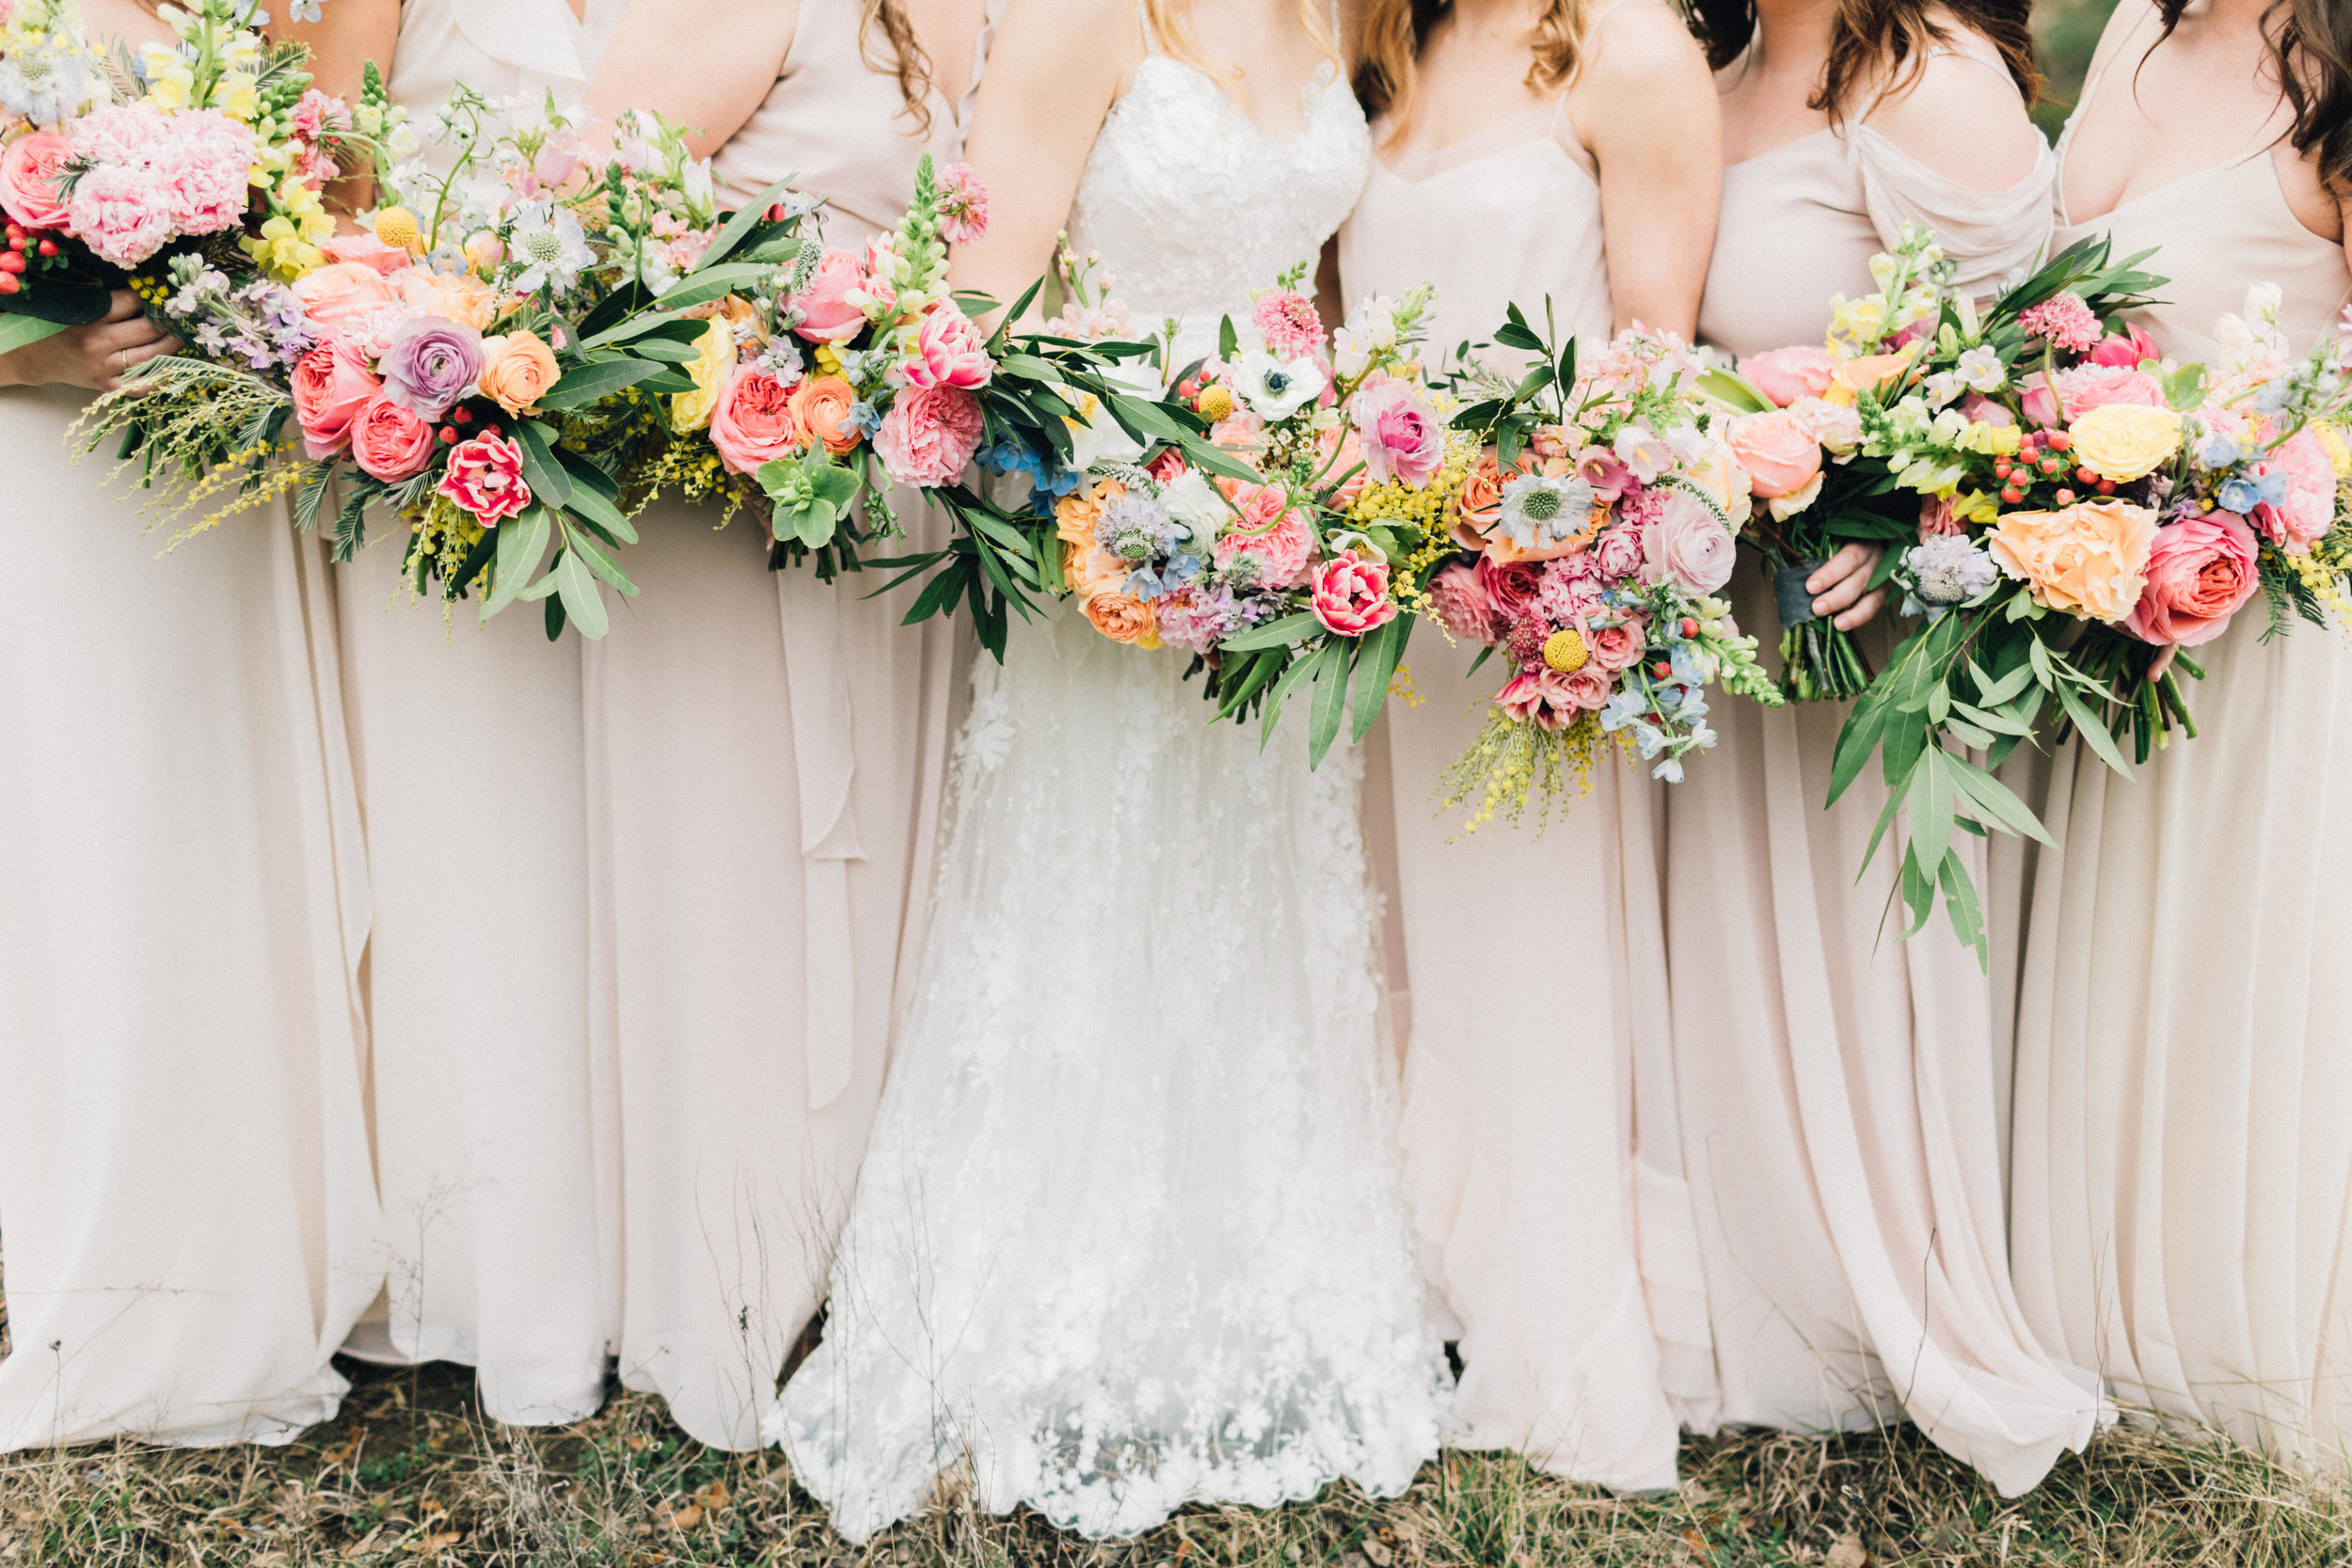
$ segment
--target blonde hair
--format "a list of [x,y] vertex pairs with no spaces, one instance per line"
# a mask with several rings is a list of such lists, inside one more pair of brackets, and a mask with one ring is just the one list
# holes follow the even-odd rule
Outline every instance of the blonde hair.
[[[1140,0],[1144,15],[1152,39],[1162,52],[1203,72],[1230,79],[1240,75],[1240,67],[1217,65],[1201,54],[1191,30],[1189,0]],[[1328,0],[1295,0],[1298,21],[1335,67],[1344,70],[1333,35],[1333,21]]]
[[[1407,127],[1417,81],[1418,57],[1432,28],[1451,0],[1372,0],[1363,26],[1362,57],[1354,73],[1354,87],[1369,116],[1388,116],[1391,123],[1385,141],[1391,146]],[[1572,80],[1585,53],[1587,20],[1586,0],[1549,0],[1534,25],[1531,65],[1524,81],[1532,92],[1545,93]]]

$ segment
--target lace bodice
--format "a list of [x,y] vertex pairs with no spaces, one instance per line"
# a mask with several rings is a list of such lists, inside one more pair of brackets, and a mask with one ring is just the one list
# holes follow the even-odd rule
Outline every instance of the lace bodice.
[[1069,224],[1072,246],[1081,254],[1098,250],[1117,280],[1115,293],[1138,327],[1155,327],[1168,316],[1183,320],[1182,348],[1200,352],[1222,313],[1241,309],[1252,289],[1266,288],[1284,268],[1314,260],[1357,202],[1370,166],[1370,137],[1362,111],[1335,68],[1326,65],[1304,93],[1304,124],[1287,138],[1264,131],[1201,70],[1158,51],[1146,24],[1148,54],[1104,120],[1082,176]]

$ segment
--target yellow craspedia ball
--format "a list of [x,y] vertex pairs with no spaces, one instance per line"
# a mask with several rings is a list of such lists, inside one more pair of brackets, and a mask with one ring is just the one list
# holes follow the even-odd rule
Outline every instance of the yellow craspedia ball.
[[1589,653],[1581,635],[1575,628],[1563,628],[1552,633],[1544,642],[1543,655],[1546,664],[1550,670],[1564,673],[1575,673],[1588,662]]
[[1214,384],[1202,389],[1196,401],[1195,407],[1200,417],[1213,424],[1232,416],[1234,408],[1234,399],[1230,389],[1223,386]]
[[400,249],[414,250],[421,241],[421,231],[415,215],[405,208],[395,206],[384,209],[377,214],[374,220],[375,236],[381,244]]

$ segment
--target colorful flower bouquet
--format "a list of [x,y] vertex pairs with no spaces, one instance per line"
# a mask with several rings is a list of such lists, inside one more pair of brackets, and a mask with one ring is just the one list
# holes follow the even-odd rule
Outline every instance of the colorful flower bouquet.
[[2030,811],[1991,773],[2021,741],[2069,728],[2118,772],[2180,730],[2195,736],[2178,676],[2202,673],[2182,650],[2217,638],[2258,591],[2269,604],[2268,635],[2343,612],[2352,532],[2339,487],[2351,464],[2336,430],[2352,410],[2342,343],[2330,341],[2296,359],[2276,333],[2276,292],[2254,291],[2247,318],[2226,318],[2217,333],[2231,357],[2218,367],[2171,365],[2119,316],[2163,280],[2136,269],[2144,256],[2111,265],[2104,240],[2072,245],[1982,312],[1939,290],[1934,311],[1865,378],[1857,398],[1862,460],[1882,465],[1917,511],[1893,510],[1890,576],[1906,592],[1905,612],[1925,618],[1854,706],[1834,759],[1833,801],[1878,752],[1890,794],[1878,836],[1904,808],[1899,889],[1915,932],[1931,917],[1939,889],[1955,932],[1985,954],[1980,909],[1953,832],[1999,830],[2049,840]]
[[1752,480],[1719,430],[1721,409],[1702,393],[1712,368],[1707,353],[1637,327],[1621,334],[1590,364],[1581,366],[1573,339],[1563,348],[1534,331],[1515,305],[1493,341],[1538,356],[1526,377],[1513,384],[1487,368],[1464,371],[1456,428],[1487,444],[1452,507],[1453,532],[1431,540],[1436,567],[1416,607],[1450,633],[1499,657],[1506,674],[1478,741],[1449,771],[1442,804],[1473,803],[1472,829],[1500,811],[1516,820],[1533,792],[1544,795],[1543,812],[1575,782],[1581,787],[1605,744],[1629,745],[1660,779],[1679,782],[1686,754],[1714,745],[1706,689],[1712,685],[1776,706],[1782,700],[1720,596],[1735,562],[1733,507],[1745,504]]
[[323,261],[318,245],[332,230],[320,192],[346,165],[377,155],[381,127],[363,131],[347,105],[311,87],[305,47],[262,40],[254,0],[195,0],[159,12],[177,36],[173,45],[151,44],[111,59],[84,33],[73,0],[17,0],[0,10],[0,207],[5,210],[7,246],[0,261],[0,353],[106,313],[110,291],[131,286],[153,308],[165,297],[164,277],[192,267],[219,275],[242,353],[276,362],[286,343],[290,313],[282,287]]

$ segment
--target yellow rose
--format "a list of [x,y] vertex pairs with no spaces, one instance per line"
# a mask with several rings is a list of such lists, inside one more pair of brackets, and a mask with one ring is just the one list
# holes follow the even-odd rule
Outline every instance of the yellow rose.
[[683,434],[707,428],[722,388],[735,365],[734,339],[726,321],[713,318],[696,341],[697,358],[685,368],[696,385],[691,391],[676,393],[671,400],[671,420],[674,430]]
[[1842,406],[1851,406],[1863,390],[1879,390],[1890,380],[1899,379],[1911,369],[1912,351],[1907,347],[1897,354],[1861,356],[1838,360],[1833,370],[1831,388],[1824,394],[1824,401]]
[[2108,623],[2122,621],[2134,609],[2145,586],[2145,570],[2157,532],[2156,514],[2150,509],[2112,499],[2077,503],[2055,512],[2030,511],[2003,513],[1986,543],[1990,554],[2010,577],[2026,581],[2032,599],[2047,608]]
[[1688,468],[1688,477],[1706,490],[1728,515],[1742,515],[1753,486],[1752,477],[1723,442],[1709,439],[1701,461]]
[[483,366],[479,378],[481,392],[500,404],[510,415],[520,416],[532,411],[561,375],[553,351],[532,332],[525,331],[485,338],[483,341]]
[[2122,484],[2143,478],[2173,456],[2181,445],[2182,418],[2168,408],[2116,403],[2090,409],[2071,424],[2072,456],[2101,478]]

